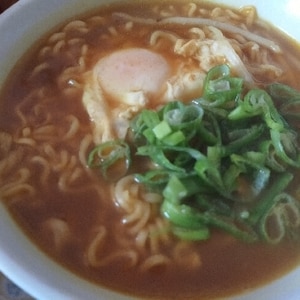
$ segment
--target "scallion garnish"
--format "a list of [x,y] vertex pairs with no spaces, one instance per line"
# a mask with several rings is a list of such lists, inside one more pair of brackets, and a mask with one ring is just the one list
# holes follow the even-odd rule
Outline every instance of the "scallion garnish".
[[[109,170],[119,159],[124,160],[127,169],[133,155],[146,157],[151,163],[149,169],[142,173],[135,174],[136,181],[162,194],[161,214],[171,222],[173,235],[186,240],[204,240],[210,237],[212,228],[225,231],[238,239],[248,242],[262,240],[272,243],[278,243],[287,236],[300,239],[300,201],[288,194],[287,189],[293,179],[292,171],[300,167],[300,153],[297,134],[293,127],[293,120],[300,116],[300,93],[290,87],[277,83],[267,86],[266,90],[256,88],[248,90],[243,86],[243,80],[232,76],[230,68],[225,64],[214,68],[209,71],[204,82],[203,93],[200,97],[187,103],[178,100],[170,102],[156,110],[145,109],[138,113],[132,121],[129,129],[131,133],[126,141],[114,141],[98,146],[89,154],[89,167],[99,167],[106,178]],[[268,231],[268,223],[272,218],[279,229],[275,234]],[[299,106],[299,114],[290,110]],[[129,153],[129,144],[134,153]],[[289,220],[288,209],[293,219]]]
[[131,161],[130,149],[127,143],[123,141],[119,140],[109,141],[105,143],[101,144],[97,146],[90,152],[87,163],[90,168],[96,168],[100,170],[103,176],[107,179],[114,179],[122,177],[128,171]]

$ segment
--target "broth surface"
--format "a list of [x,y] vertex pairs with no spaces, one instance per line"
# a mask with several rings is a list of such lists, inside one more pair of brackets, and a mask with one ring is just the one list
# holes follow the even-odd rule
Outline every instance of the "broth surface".
[[[276,80],[296,88],[300,79],[299,46],[269,25],[256,18],[255,10],[247,9],[238,11],[202,2],[188,3],[181,1],[152,1],[141,4],[125,4],[102,8],[61,25],[40,40],[21,60],[11,74],[1,94],[0,107],[0,196],[17,222],[26,233],[45,253],[76,274],[91,281],[126,294],[148,298],[167,299],[201,299],[232,295],[245,292],[263,285],[282,276],[300,263],[300,244],[287,240],[276,246],[262,243],[246,244],[216,230],[209,241],[195,243],[180,241],[167,233],[168,224],[159,214],[158,205],[147,205],[149,217],[144,227],[113,199],[112,192],[115,184],[106,182],[98,172],[87,168],[86,161],[89,151],[95,146],[95,124],[83,98],[86,90],[95,87],[90,82],[94,66],[104,57],[115,51],[128,48],[148,49],[161,55],[169,66],[171,75],[178,79],[181,70],[196,71],[200,63],[193,58],[173,53],[174,36],[187,40],[200,33],[186,30],[197,26],[144,25],[114,17],[112,12],[120,12],[143,18],[159,19],[170,16],[204,17],[230,23],[270,39],[281,47],[282,53],[277,54],[237,34],[222,32],[229,39],[258,87]],[[104,91],[105,107],[112,111],[128,106]],[[158,106],[163,89],[156,95],[150,95],[146,106],[152,108]],[[179,95],[186,102],[197,96],[199,91],[192,89]],[[143,169],[144,161],[137,157],[137,167]],[[295,183],[290,189],[296,197],[298,188]],[[154,32],[158,33],[157,42],[150,42]],[[152,266],[150,258],[163,263]],[[200,67],[203,74],[207,72],[204,67]],[[199,26],[205,32],[207,26]],[[219,64],[218,59],[211,64]]]

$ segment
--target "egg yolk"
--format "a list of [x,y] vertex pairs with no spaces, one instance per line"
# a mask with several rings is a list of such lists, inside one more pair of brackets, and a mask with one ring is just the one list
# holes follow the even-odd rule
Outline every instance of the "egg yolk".
[[117,51],[101,59],[94,68],[99,84],[104,91],[111,96],[119,100],[126,94],[134,92],[143,92],[146,96],[156,94],[161,90],[163,84],[167,79],[170,73],[170,68],[165,58],[155,52],[140,48],[130,48]]

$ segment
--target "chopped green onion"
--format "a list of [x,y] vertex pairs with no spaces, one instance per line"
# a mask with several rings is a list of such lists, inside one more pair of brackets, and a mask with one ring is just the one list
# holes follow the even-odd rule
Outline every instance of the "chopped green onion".
[[[90,167],[100,169],[104,177],[111,179],[111,172],[120,161],[125,167],[121,175],[128,171],[132,155],[135,155],[134,163],[139,163],[142,155],[144,166],[138,166],[139,171],[144,168],[144,172],[134,174],[134,179],[150,190],[161,193],[163,199],[160,209],[163,216],[169,220],[171,231],[178,238],[193,241],[207,240],[210,236],[212,227],[222,230],[245,242],[254,242],[259,239],[271,243],[277,243],[287,236],[295,236],[300,240],[300,205],[298,201],[282,200],[294,198],[288,193],[294,170],[300,169],[300,150],[297,119],[300,118],[300,92],[282,84],[276,83],[268,85],[266,89],[243,87],[243,79],[232,76],[228,65],[221,65],[210,69],[203,83],[203,93],[189,102],[177,100],[171,101],[155,110],[144,109],[133,118],[125,141],[113,141],[97,146],[89,155],[88,162]],[[268,225],[271,219],[275,220],[274,228],[278,229],[277,234],[273,236]]]
[[182,143],[186,140],[186,138],[181,130],[177,131],[176,131],[163,138],[163,143],[170,146],[174,146],[178,145]]
[[239,105],[235,109],[229,113],[228,118],[231,120],[236,120],[245,118],[249,118],[260,115],[264,120],[266,124],[270,129],[281,130],[284,128],[284,123],[282,118],[275,107],[273,102],[270,96],[266,91],[259,89],[251,89],[246,95],[244,99],[239,101]]
[[248,220],[250,224],[257,224],[261,219],[262,218],[267,215],[272,207],[276,204],[277,196],[279,194],[283,192],[292,180],[294,176],[290,173],[284,173],[279,175],[277,180],[275,180],[273,184],[266,190],[264,195],[262,197],[261,201],[258,202],[256,206],[252,209],[250,213],[249,220]]
[[235,78],[230,76],[230,69],[228,65],[221,65],[213,68],[209,71],[204,82],[204,89],[203,98],[198,100],[200,103],[207,104],[209,103],[210,106],[222,106],[230,101],[234,101],[239,98],[239,96],[242,90],[243,80],[240,78]]
[[254,125],[250,128],[244,131],[244,135],[237,139],[234,139],[227,144],[222,147],[222,151],[224,156],[227,156],[231,154],[241,150],[242,149],[248,148],[250,144],[252,144],[256,141],[261,137],[265,130],[265,126],[262,124],[258,125]]
[[168,135],[173,131],[167,122],[163,120],[152,129],[156,138],[160,140],[167,136]]
[[199,226],[199,228],[195,229],[189,229],[178,227],[174,227],[172,231],[174,235],[182,240],[193,241],[198,241],[205,240],[209,239],[211,235],[210,232],[209,228],[206,226]]
[[[300,219],[299,204],[295,199],[288,194],[282,193],[275,197],[274,201],[274,205],[269,211],[266,215],[264,215],[260,222],[259,228],[260,232],[262,238],[269,243],[276,244],[282,241],[285,236],[289,234],[289,229],[296,228],[300,225]],[[300,239],[297,236],[296,239]]]
[[161,207],[161,211],[164,217],[165,216],[169,221],[170,219],[171,223],[182,228],[193,229],[198,229],[198,228],[203,226],[204,224],[204,220],[203,216],[195,211],[194,209],[187,205],[182,204],[180,205],[176,205],[169,201],[163,201],[163,203]]
[[123,141],[119,140],[109,141],[97,146],[90,152],[87,163],[90,168],[99,168],[105,178],[108,179],[108,171],[118,164],[121,160],[122,164],[122,168],[118,168],[114,173],[118,177],[122,177],[127,172],[129,168],[131,163],[131,159],[130,150],[128,144]]
[[235,224],[234,220],[220,217],[208,212],[202,213],[189,206],[185,205],[174,205],[168,201],[164,201],[161,207],[162,213],[174,225],[183,229],[197,230],[209,225],[223,230],[231,234],[235,237],[244,241],[249,242],[253,242],[257,240],[257,236],[248,226],[244,225],[244,229],[241,225]]
[[196,165],[195,163],[194,169],[200,178],[208,185],[217,189],[218,192],[224,196],[228,197],[226,189],[219,169],[214,166],[216,165],[207,159],[199,159],[201,160],[197,160]]
[[168,182],[165,188],[164,187],[163,194],[164,198],[166,198],[175,203],[178,203],[189,194],[186,188],[178,178],[177,176],[172,176]]
[[141,113],[141,117],[146,126],[150,128],[153,128],[159,124],[160,122],[157,112],[150,110],[143,110]]
[[156,136],[155,135],[155,134],[152,129],[148,128],[146,128],[143,132],[143,136],[145,137],[149,144],[151,144],[155,143]]
[[[291,147],[294,142],[292,139],[292,136],[289,135],[288,132],[283,132],[283,133],[276,130],[271,130],[270,132],[273,145],[277,155],[279,156],[282,161],[289,165],[296,167],[300,167],[300,156],[299,154],[294,158],[288,155],[286,146]],[[285,141],[284,138],[288,138],[288,141]]]

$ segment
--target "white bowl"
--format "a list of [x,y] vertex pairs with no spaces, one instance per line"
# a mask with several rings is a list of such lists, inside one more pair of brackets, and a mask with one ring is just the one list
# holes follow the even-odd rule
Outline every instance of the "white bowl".
[[[44,255],[22,232],[9,215],[4,207],[0,203],[0,270],[22,288],[36,298],[40,300],[45,299],[57,299],[62,300],[73,299],[129,299],[129,298],[101,288],[79,278],[61,267]],[[21,0],[0,16],[0,88],[7,75],[18,59],[40,36],[65,19],[91,9],[102,4],[116,2],[120,0]],[[279,1],[269,0],[221,0],[217,2],[239,7],[239,6],[251,4],[256,6],[260,16],[274,24],[300,42],[300,8],[298,0],[283,0]],[[233,299],[248,300],[252,299],[279,300],[300,300],[300,267],[284,277],[272,283],[249,294],[238,296]]]

